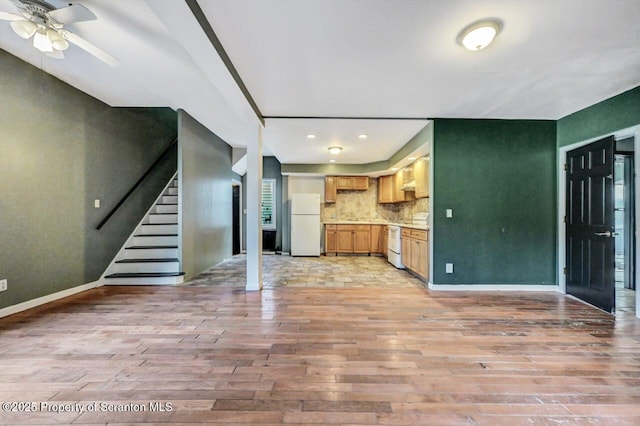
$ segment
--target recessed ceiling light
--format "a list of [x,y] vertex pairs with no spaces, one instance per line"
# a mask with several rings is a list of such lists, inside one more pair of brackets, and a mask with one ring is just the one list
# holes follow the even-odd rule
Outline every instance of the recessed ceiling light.
[[333,155],[337,155],[341,153],[342,147],[338,146],[333,146],[328,148],[329,152]]
[[457,42],[469,50],[474,51],[478,51],[488,46],[494,39],[501,30],[503,25],[500,20],[494,18],[490,18],[473,22],[464,28],[457,37]]
[[330,162],[330,163],[334,163],[337,161],[335,159],[331,159]]
[[316,135],[314,134],[309,134],[305,137],[307,137],[307,139],[315,139],[316,137]]
[[416,157],[408,157],[408,160],[413,161],[417,159]]
[[399,169],[396,167],[391,168],[392,171],[396,171]]
[[359,134],[358,137],[359,139],[363,140],[368,138],[368,135],[366,134]]

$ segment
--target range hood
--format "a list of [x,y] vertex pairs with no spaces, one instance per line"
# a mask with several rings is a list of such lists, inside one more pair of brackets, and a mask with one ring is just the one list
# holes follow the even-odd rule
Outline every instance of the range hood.
[[401,187],[402,190],[407,191],[415,191],[416,187],[416,185],[415,180],[411,180],[403,183],[403,184]]

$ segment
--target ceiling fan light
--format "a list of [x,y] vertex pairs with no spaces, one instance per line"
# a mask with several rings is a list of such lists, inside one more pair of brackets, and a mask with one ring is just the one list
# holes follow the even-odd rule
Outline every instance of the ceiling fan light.
[[10,25],[14,32],[19,36],[25,39],[29,39],[36,32],[37,26],[33,22],[26,20],[18,20],[16,21],[11,21]]
[[52,45],[53,49],[61,51],[65,50],[69,47],[69,43],[55,30],[47,30],[47,36]]
[[45,34],[40,32],[36,32],[34,36],[33,43],[34,47],[44,53],[51,52],[53,51],[53,47],[51,42]]
[[497,19],[484,19],[486,20],[477,21],[464,28],[457,37],[457,42],[467,49],[473,51],[478,51],[483,49],[490,44],[502,29],[502,22]]

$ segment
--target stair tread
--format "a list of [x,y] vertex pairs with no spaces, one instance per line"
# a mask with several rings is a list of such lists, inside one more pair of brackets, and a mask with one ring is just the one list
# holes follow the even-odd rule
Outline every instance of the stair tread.
[[176,206],[179,204],[177,203],[156,203],[156,205],[169,206]]
[[179,247],[176,245],[156,245],[154,246],[131,246],[125,248],[127,249],[176,249]]
[[177,234],[136,234],[138,235],[134,235],[134,237],[176,237],[179,235]]
[[144,223],[141,225],[145,226],[149,226],[166,225],[176,225],[179,223]]
[[174,277],[186,275],[184,272],[154,273],[156,272],[145,272],[143,273],[116,273],[105,276],[105,278],[144,278],[167,277]]
[[151,215],[176,215],[179,213],[157,213],[153,212],[155,213],[148,213]]
[[139,258],[135,259],[124,259],[116,261],[115,263],[154,263],[175,262],[179,262],[179,258]]

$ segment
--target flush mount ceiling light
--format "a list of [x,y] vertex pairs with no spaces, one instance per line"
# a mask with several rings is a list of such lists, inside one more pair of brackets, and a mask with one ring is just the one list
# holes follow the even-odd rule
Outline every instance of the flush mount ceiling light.
[[368,138],[368,135],[366,134],[359,134],[358,137],[359,139],[363,140]]
[[337,161],[335,159],[331,159],[330,162],[330,163],[334,163]]
[[329,152],[333,155],[337,155],[341,153],[342,147],[337,146],[333,146],[328,148]]
[[315,139],[316,137],[316,135],[314,134],[309,134],[305,137],[307,137],[307,139]]
[[416,157],[408,157],[409,162],[410,161],[413,161],[417,159]]
[[467,49],[473,51],[478,51],[483,49],[489,45],[499,33],[503,26],[502,22],[500,20],[493,18],[488,18],[471,23],[462,30],[457,37],[457,42]]

